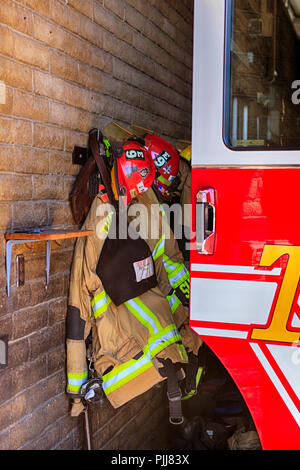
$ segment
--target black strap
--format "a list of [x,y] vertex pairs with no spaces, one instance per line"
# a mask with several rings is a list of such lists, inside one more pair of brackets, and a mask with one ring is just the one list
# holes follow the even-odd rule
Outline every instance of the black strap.
[[109,173],[105,163],[104,158],[106,158],[105,147],[103,141],[103,136],[101,132],[97,129],[92,129],[89,134],[89,145],[93,156],[95,160],[101,176],[101,178],[106,189],[107,193],[110,203],[116,206],[116,202],[113,193],[111,185],[111,181]]
[[198,358],[195,354],[191,353],[187,355],[189,360],[188,362],[185,366],[186,379],[185,380],[185,394],[190,394],[193,390],[196,394],[197,383],[196,385],[196,379],[199,366],[199,362]]
[[169,359],[164,361],[166,376],[167,374],[167,394],[169,402],[169,420],[171,424],[178,425],[182,424],[184,420],[183,418],[181,402],[182,394],[179,384],[179,382],[175,364]]

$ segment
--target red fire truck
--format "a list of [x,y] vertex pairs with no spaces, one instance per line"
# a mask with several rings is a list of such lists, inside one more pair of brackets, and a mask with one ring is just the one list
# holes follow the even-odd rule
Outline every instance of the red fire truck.
[[193,114],[192,147],[192,178],[193,230],[197,236],[191,252],[191,280],[190,325],[203,339],[229,372],[242,395],[252,415],[263,449],[300,449],[300,284],[300,0],[195,0]]

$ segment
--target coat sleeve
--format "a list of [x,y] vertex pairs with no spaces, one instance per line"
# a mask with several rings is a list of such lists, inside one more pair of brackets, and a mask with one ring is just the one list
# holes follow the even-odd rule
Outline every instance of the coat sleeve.
[[104,289],[96,271],[99,256],[107,234],[110,209],[111,205],[107,204],[107,210],[101,210],[99,215],[99,208],[105,209],[104,205],[99,198],[95,198],[82,229],[94,230],[94,234],[88,237],[77,238],[74,253],[70,279],[66,329],[67,365],[67,393],[74,397],[78,396],[81,385],[88,379],[88,372],[86,342],[92,327],[97,306],[94,300],[105,296]]

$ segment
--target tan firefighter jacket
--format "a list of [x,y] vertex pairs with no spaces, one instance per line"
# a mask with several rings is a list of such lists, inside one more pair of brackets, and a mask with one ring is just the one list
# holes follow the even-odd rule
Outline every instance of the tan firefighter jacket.
[[[67,392],[76,398],[82,384],[86,382],[88,375],[85,341],[92,329],[94,369],[103,380],[103,389],[112,406],[118,407],[165,379],[160,373],[161,365],[159,359],[169,358],[174,363],[187,363],[187,349],[197,350],[201,342],[199,338],[191,340],[191,331],[187,326],[187,313],[172,290],[188,280],[189,275],[183,263],[174,239],[167,240],[161,231],[163,215],[158,206],[156,215],[160,222],[160,230],[156,239],[146,240],[152,252],[158,279],[158,287],[151,289],[140,296],[116,307],[106,293],[96,272],[97,263],[107,234],[111,219],[111,206],[96,196],[82,229],[94,230],[94,235],[84,238],[78,238],[75,248],[71,273],[67,319]],[[179,330],[180,328],[187,339],[186,349],[182,343],[183,338]],[[145,201],[150,212],[151,200]],[[154,192],[148,193],[155,199]],[[174,265],[170,262],[172,258]]]

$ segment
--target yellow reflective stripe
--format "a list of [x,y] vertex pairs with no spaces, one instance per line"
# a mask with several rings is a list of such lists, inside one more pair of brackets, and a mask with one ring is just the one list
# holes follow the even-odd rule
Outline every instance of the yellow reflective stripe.
[[148,343],[143,350],[146,354],[149,350],[152,358],[153,357],[163,350],[166,347],[171,344],[182,341],[181,336],[175,324],[170,324],[162,330],[157,334],[149,338]]
[[177,269],[181,268],[181,267],[185,265],[183,263],[179,263],[171,261],[171,260],[165,253],[163,256],[163,263],[165,268],[168,273],[171,273]]
[[111,298],[107,295],[105,291],[101,292],[95,296],[91,302],[92,310],[92,316],[96,318],[107,310],[108,306],[111,302]]
[[152,254],[153,259],[154,261],[158,259],[161,255],[163,255],[165,248],[165,235],[162,236],[162,237],[156,245],[154,250]]
[[203,372],[203,367],[199,367],[197,372],[196,379],[196,389],[194,390],[192,390],[183,397],[182,400],[187,400],[192,397],[195,396],[200,380],[201,377]]
[[149,331],[151,336],[155,335],[158,331],[163,330],[157,318],[141,300],[138,297],[125,302],[125,304],[133,315],[146,327],[147,327]]
[[108,233],[112,219],[113,215],[113,211],[112,211],[110,212],[109,212],[104,222],[100,228],[99,232],[101,233],[102,232]]
[[106,395],[114,391],[153,366],[150,355],[149,353],[136,360],[132,359],[127,362],[126,363],[116,367],[115,369],[102,377],[103,381],[102,387]]
[[184,269],[180,271],[172,276],[169,277],[169,279],[171,286],[175,289],[181,284],[186,281],[189,280],[189,272],[188,272],[185,267]]
[[174,293],[171,295],[167,296],[167,299],[169,303],[172,313],[174,313],[178,307],[180,304],[181,306],[181,302],[175,294]]
[[96,302],[104,298],[106,294],[106,293],[104,290],[102,291],[95,296],[94,297],[91,302],[92,307],[94,306]]
[[152,359],[157,354],[166,347],[179,341],[181,341],[181,337],[175,325],[171,324],[152,338],[150,338],[148,343],[143,350],[143,356],[137,360],[133,359],[130,360],[125,363],[118,366],[110,372],[102,377],[103,381],[103,389],[106,394],[108,394],[116,390],[151,367],[153,366]]
[[186,268],[184,264],[185,263],[182,263],[172,262],[164,253],[163,258],[163,263],[169,279],[171,286],[174,288],[178,287],[181,283],[189,279],[189,272]]
[[188,361],[188,357],[187,353],[183,344],[177,344],[177,347],[179,351],[181,358],[184,361]]
[[79,373],[75,373],[67,372],[67,379],[68,381],[67,386],[67,390],[78,392],[82,384],[86,382],[88,376],[88,372],[86,370],[85,372]]
[[166,216],[166,213],[164,209],[160,203],[160,210],[163,216]]

